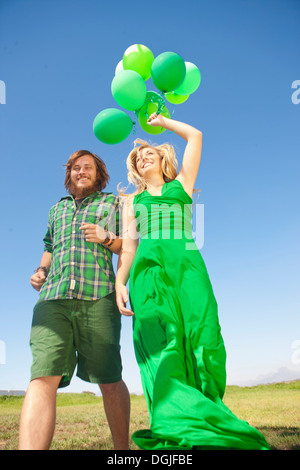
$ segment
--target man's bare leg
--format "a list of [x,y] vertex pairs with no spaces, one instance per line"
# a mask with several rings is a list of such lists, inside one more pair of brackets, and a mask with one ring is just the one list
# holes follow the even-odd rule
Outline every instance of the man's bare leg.
[[19,436],[19,450],[48,450],[51,444],[55,428],[56,410],[56,395],[61,376],[55,376],[51,377],[44,377],[35,379],[30,382],[23,404],[20,421]]
[[129,432],[130,410],[130,396],[126,384],[122,381],[110,384],[103,384],[99,385],[103,398],[104,407],[111,432],[114,445],[114,450],[128,450],[129,444]]

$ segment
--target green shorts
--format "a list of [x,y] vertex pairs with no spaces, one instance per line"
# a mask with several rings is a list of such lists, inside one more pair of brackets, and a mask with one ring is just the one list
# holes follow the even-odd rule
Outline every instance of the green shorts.
[[52,376],[63,376],[59,388],[69,385],[77,364],[77,376],[85,381],[99,384],[114,383],[120,381],[122,377],[122,369],[120,349],[121,316],[116,304],[114,292],[99,300],[91,301],[73,299],[43,300],[38,301],[34,308],[30,342],[33,358],[31,370],[31,380],[41,377]]

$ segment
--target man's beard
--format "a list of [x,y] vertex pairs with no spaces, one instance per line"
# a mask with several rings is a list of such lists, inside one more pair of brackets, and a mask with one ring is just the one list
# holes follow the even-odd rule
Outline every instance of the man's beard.
[[70,186],[69,192],[77,199],[82,199],[99,190],[99,184],[96,182],[92,183],[88,186],[82,188],[77,186],[74,182],[71,181]]

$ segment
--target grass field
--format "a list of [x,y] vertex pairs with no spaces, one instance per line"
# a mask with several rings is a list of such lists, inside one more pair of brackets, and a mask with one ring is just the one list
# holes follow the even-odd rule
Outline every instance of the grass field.
[[[241,388],[228,385],[224,399],[225,404],[241,419],[245,420],[262,432],[273,450],[300,450],[300,380],[288,383],[283,383]],[[51,450],[112,450],[112,442],[103,408],[102,398],[87,393],[77,394],[59,393],[57,397],[57,411],[56,428]],[[3,396],[0,400],[0,450],[16,450],[18,443],[18,426],[23,397]],[[131,433],[139,429],[148,427],[148,412],[144,396],[131,395]],[[131,441],[130,446],[132,450],[137,450],[135,444]]]

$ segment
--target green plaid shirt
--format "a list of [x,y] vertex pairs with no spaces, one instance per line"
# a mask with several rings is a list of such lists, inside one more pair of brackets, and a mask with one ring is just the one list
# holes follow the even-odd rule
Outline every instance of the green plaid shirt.
[[75,199],[71,196],[64,197],[50,209],[47,232],[44,238],[45,250],[51,253],[51,268],[46,281],[40,291],[40,300],[67,299],[76,298],[86,300],[97,300],[109,294],[114,290],[115,276],[112,264],[112,253],[100,243],[86,242],[83,232],[79,229],[82,223],[98,224],[118,235],[119,231],[119,200],[117,196],[99,191],[88,196],[76,207]]

